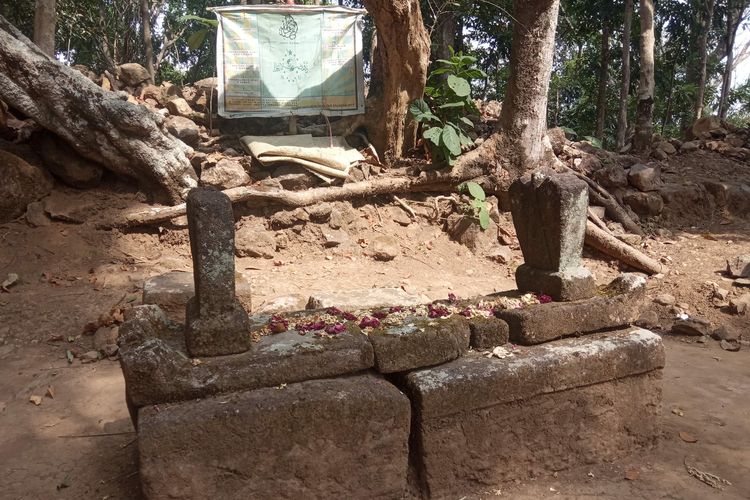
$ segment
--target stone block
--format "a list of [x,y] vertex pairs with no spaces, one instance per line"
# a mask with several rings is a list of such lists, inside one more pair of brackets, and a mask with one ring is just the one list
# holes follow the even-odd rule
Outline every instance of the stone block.
[[368,335],[374,351],[376,369],[382,373],[400,372],[439,364],[459,357],[469,349],[470,331],[468,321],[461,316],[455,315],[449,318],[431,320],[409,317],[405,318],[402,325],[375,329]]
[[643,447],[653,446],[658,438],[661,395],[661,369],[664,364],[664,349],[659,336],[646,330],[632,328],[616,332],[553,342],[544,345],[518,349],[513,356],[502,359],[488,358],[476,354],[463,357],[438,367],[410,372],[403,380],[413,405],[413,454],[424,495],[429,498],[449,498],[496,489],[500,482],[534,476],[580,465],[614,460]]
[[644,192],[657,190],[661,184],[661,169],[658,164],[651,166],[650,165],[636,164],[631,167],[628,176],[628,180],[632,186],[639,190]]
[[229,197],[222,192],[205,188],[194,188],[188,194],[186,203],[195,286],[195,296],[189,299],[186,308],[185,338],[188,351],[194,356],[219,356],[243,352],[251,347],[248,313],[236,298],[235,287],[234,239],[235,233],[232,206]]
[[596,292],[596,283],[590,271],[582,266],[554,272],[535,268],[526,264],[522,264],[516,269],[515,278],[518,289],[523,292],[535,292],[548,295],[557,301],[573,301],[592,297]]
[[290,384],[282,388],[267,388],[192,401],[144,408],[139,411],[138,453],[143,491],[148,500],[164,499],[363,498],[400,499],[405,494],[406,486],[410,409],[408,399],[390,383],[372,374],[344,378],[319,380]]
[[617,278],[593,298],[574,302],[553,302],[517,309],[497,311],[496,316],[508,323],[512,342],[524,345],[538,344],[568,335],[592,332],[632,324],[639,318],[645,297],[645,278],[637,274],[625,273]]
[[[144,283],[142,298],[142,304],[154,304],[159,306],[172,318],[176,320],[184,320],[185,308],[188,301],[194,294],[194,283],[193,272],[171,271],[148,279]],[[248,311],[252,310],[251,295],[251,286],[245,277],[239,274],[235,274],[236,290],[236,297]]]
[[522,178],[512,184],[509,191],[513,221],[526,264],[534,268],[555,272],[580,266],[586,223],[586,211],[588,204],[588,185],[573,174],[555,174],[554,172],[538,171],[529,178]]
[[730,277],[737,278],[741,278],[750,277],[750,254],[744,254],[728,259],[727,260],[727,273]]
[[181,334],[178,329],[153,328],[146,321],[123,324],[120,330],[120,361],[125,380],[127,400],[135,407],[199,398],[222,393],[276,386],[283,384],[343,375],[368,369],[374,365],[373,349],[366,337],[354,326],[351,331],[342,333],[330,338],[320,338],[310,335],[302,336],[293,331],[261,337],[252,350],[238,354],[218,357],[190,358],[185,349]]
[[486,318],[482,317],[476,317],[469,320],[470,332],[471,332],[470,341],[471,347],[475,349],[490,349],[496,346],[502,345],[507,343],[509,338],[509,328],[507,323],[499,318],[491,317]]
[[368,309],[391,306],[414,306],[430,302],[429,298],[423,295],[410,294],[399,288],[373,288],[369,289],[360,289],[325,292],[319,292],[310,296],[307,305],[307,309],[321,309],[331,307],[350,310]]

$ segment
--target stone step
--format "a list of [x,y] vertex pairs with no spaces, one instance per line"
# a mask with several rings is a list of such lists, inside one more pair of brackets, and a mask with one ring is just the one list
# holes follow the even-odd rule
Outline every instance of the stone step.
[[664,350],[660,336],[646,330],[631,328],[616,332],[556,341],[542,346],[520,347],[511,357],[496,359],[471,354],[437,367],[414,371],[401,379],[412,402],[414,415],[412,433],[413,451],[423,493],[429,498],[444,498],[494,490],[503,481],[528,478],[539,473],[555,471],[582,464],[613,460],[654,444],[658,436],[661,395],[661,369],[664,364]]
[[510,309],[498,311],[495,315],[508,323],[510,331],[510,340],[515,343],[525,345],[537,344],[574,334],[586,333],[615,328],[634,323],[639,318],[645,295],[645,280],[641,275],[625,273],[619,276],[598,295],[592,298],[573,302],[553,302],[535,305],[519,309]]
[[[262,337],[249,351],[234,355],[198,358],[191,358],[186,351],[180,332],[155,331],[146,318],[126,323],[120,331],[120,361],[126,383],[126,396],[131,407],[137,408],[149,405],[206,397],[214,394],[276,386],[281,384],[330,377],[362,371],[372,367],[374,363],[372,346],[356,327],[334,336],[318,337],[311,335],[301,336],[295,330]],[[130,341],[129,337],[134,331],[145,332]]]
[[139,471],[144,494],[149,500],[175,498],[188,499],[363,498],[400,499],[406,491],[410,407],[408,399],[394,386],[374,374],[332,379],[316,380],[207,398],[201,400],[145,407],[138,412]]

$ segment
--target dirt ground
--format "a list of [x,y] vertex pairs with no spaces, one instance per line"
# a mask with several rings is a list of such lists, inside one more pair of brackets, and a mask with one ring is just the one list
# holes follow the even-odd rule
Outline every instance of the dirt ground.
[[[67,351],[76,356],[92,349],[92,337],[83,334],[85,325],[116,307],[123,308],[138,304],[144,278],[172,270],[190,270],[187,230],[174,228],[128,233],[95,229],[95,222],[141,202],[144,197],[118,184],[84,192],[57,188],[55,192],[69,218],[85,220],[84,224],[54,221],[49,226],[32,228],[22,222],[0,225],[0,282],[11,272],[20,278],[0,300],[0,498],[140,499],[134,432],[125,406],[123,379],[116,359],[84,364],[77,358],[68,363]],[[714,340],[704,343],[664,333],[668,361],[664,373],[663,433],[658,449],[609,464],[591,466],[507,485],[482,497],[517,498],[750,498],[750,345],[745,342],[739,352],[723,351]],[[236,269],[252,282],[255,308],[277,297],[294,293],[306,296],[316,291],[394,286],[435,299],[445,299],[450,291],[462,298],[514,288],[513,271],[522,260],[518,247],[512,245],[512,259],[502,264],[473,253],[450,239],[438,225],[427,220],[432,199],[409,199],[421,217],[404,228],[388,219],[391,199],[353,209],[352,242],[329,250],[313,240],[314,232],[300,232],[294,242],[271,258],[238,258]],[[750,252],[750,222],[741,219],[723,220],[712,225],[677,227],[645,241],[645,251],[668,265],[670,271],[649,280],[649,296],[670,292],[689,314],[707,318],[715,325],[727,324],[745,330],[745,339],[750,338],[750,323],[711,301],[713,282],[737,296],[742,292],[723,276],[727,257]],[[384,233],[398,239],[402,254],[390,262],[377,262],[368,255],[368,241]],[[619,271],[617,264],[597,255],[585,256],[599,283],[605,283]],[[731,482],[723,491],[712,488],[689,475],[685,463]],[[675,313],[665,307],[653,305],[666,332]],[[510,225],[508,215],[502,215],[501,228]],[[41,396],[40,406],[30,402],[30,396]]]

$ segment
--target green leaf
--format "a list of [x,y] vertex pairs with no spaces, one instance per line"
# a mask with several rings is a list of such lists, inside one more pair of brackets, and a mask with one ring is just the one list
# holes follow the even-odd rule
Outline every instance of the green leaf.
[[584,136],[584,140],[588,141],[590,143],[595,147],[601,149],[602,149],[602,143],[598,138],[591,136]]
[[490,219],[489,212],[485,209],[484,209],[479,212],[479,223],[482,230],[485,230],[489,228],[490,223]]
[[430,73],[431,77],[433,75],[438,75],[446,73],[451,71],[451,68],[439,68],[434,70]]
[[440,139],[443,128],[441,127],[431,127],[423,132],[423,138],[433,143],[434,145],[439,146],[440,144]]
[[461,153],[461,149],[460,140],[454,128],[450,126],[445,126],[441,134],[441,144],[450,152],[452,156],[459,156]]
[[486,197],[485,193],[482,187],[478,183],[470,181],[471,182],[466,182],[466,186],[471,196],[477,200],[484,201]]
[[206,38],[208,34],[208,29],[203,29],[193,33],[188,37],[187,42],[188,47],[191,51],[195,51],[202,45]]
[[184,22],[191,21],[195,21],[206,26],[214,28],[218,27],[219,23],[217,19],[209,19],[194,15],[185,15],[181,17],[180,16],[179,21]]
[[475,126],[473,122],[469,119],[466,117],[459,117],[460,121],[473,129]]
[[421,99],[415,99],[410,106],[409,111],[417,122],[430,121],[428,120],[437,119],[437,118],[431,111],[429,107],[425,101]]
[[458,101],[454,102],[451,102],[443,104],[437,107],[440,109],[457,108],[463,107],[466,104],[462,101]]
[[453,75],[449,75],[447,81],[448,86],[457,96],[462,97],[470,96],[471,88],[467,80],[458,77]]
[[476,198],[471,201],[471,206],[475,208],[477,211],[481,211],[482,209],[486,209],[486,201],[477,199]]
[[463,131],[459,131],[458,135],[461,143],[462,147],[467,147],[473,145],[473,141],[465,134],[464,135]]

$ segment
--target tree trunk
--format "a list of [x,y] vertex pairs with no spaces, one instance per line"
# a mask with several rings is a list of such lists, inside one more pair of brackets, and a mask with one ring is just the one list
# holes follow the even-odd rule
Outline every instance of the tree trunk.
[[712,26],[714,7],[714,0],[705,0],[705,11],[702,15],[702,28],[700,36],[698,40],[698,50],[699,56],[697,89],[696,100],[694,108],[694,120],[701,118],[703,112],[706,81],[707,47],[707,39]]
[[731,89],[732,72],[734,63],[734,46],[737,30],[744,16],[744,12],[747,6],[746,0],[737,1],[733,2],[730,0],[726,10],[726,33],[724,37],[726,61],[724,71],[722,77],[722,83],[719,107],[719,117],[725,120],[729,107],[729,93]]
[[6,20],[0,16],[0,99],[22,112],[42,126],[63,138],[81,155],[97,162],[116,173],[136,178],[163,198],[176,202],[191,188],[197,185],[195,173],[186,155],[193,150],[168,133],[163,126],[163,117],[149,111],[144,107],[127,102],[125,94],[105,91],[76,70],[71,69],[46,55]]
[[56,18],[56,0],[36,0],[35,6],[34,27],[34,31],[33,36],[34,42],[43,52],[51,57],[55,56],[55,40]]
[[374,54],[375,62],[382,70],[378,75],[381,81],[372,83],[368,97],[366,121],[370,141],[382,156],[386,158],[400,157],[415,145],[417,125],[408,114],[408,108],[412,101],[422,97],[426,82],[430,51],[430,40],[423,23],[419,0],[364,0],[364,4],[373,19],[377,32],[377,48]]
[[607,93],[607,89],[609,65],[609,49],[610,27],[606,18],[602,31],[601,43],[600,66],[599,84],[598,88],[597,107],[597,113],[595,137],[599,139],[604,145],[604,128],[606,116]]
[[637,153],[646,154],[650,151],[653,127],[653,110],[655,81],[654,80],[654,46],[655,42],[654,27],[654,0],[640,0],[639,10],[641,31],[640,36],[640,72],[633,151]]
[[150,76],[150,83],[155,83],[155,75],[154,58],[152,38],[151,27],[151,14],[149,6],[149,0],[140,0],[140,6],[141,20],[143,31],[143,38],[145,53],[146,68]]
[[630,83],[630,46],[633,4],[633,0],[625,0],[624,23],[622,39],[622,70],[619,103],[619,112],[617,130],[617,152],[625,146],[625,142],[628,123],[628,102]]
[[553,153],[546,134],[547,126],[547,97],[553,60],[555,35],[560,0],[514,0],[514,23],[510,62],[510,75],[505,99],[501,114],[500,123],[509,148],[505,153],[508,159],[511,177],[518,177],[524,172],[535,168],[546,162],[552,161]]

